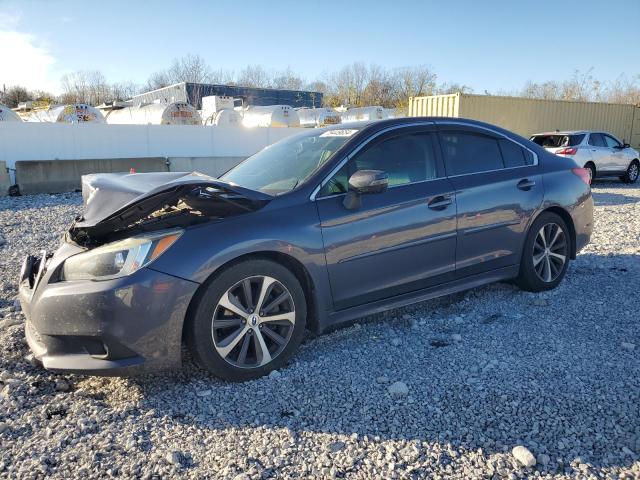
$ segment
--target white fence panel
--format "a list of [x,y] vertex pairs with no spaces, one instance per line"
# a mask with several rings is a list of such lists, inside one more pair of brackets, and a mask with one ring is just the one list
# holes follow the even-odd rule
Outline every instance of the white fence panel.
[[254,128],[250,129],[224,126],[129,125],[75,124],[1,122],[0,127],[0,160],[4,160],[9,168],[15,168],[15,162],[21,160],[62,160],[157,157],[242,157],[252,155],[266,146],[288,136],[304,131],[304,128]]

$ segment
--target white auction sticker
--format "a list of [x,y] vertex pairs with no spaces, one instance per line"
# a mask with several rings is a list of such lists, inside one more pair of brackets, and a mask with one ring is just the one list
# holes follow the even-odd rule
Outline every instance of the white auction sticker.
[[329,130],[321,134],[320,137],[349,137],[355,134],[358,130],[356,129],[336,129],[332,130]]

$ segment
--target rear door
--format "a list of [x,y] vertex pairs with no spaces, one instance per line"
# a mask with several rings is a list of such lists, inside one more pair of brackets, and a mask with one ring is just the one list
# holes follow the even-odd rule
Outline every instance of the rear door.
[[610,156],[610,150],[605,142],[604,137],[601,133],[594,132],[589,134],[588,144],[592,160],[596,167],[596,171],[603,172],[610,171],[612,168]]
[[474,127],[448,126],[442,125],[439,136],[447,173],[456,190],[457,218],[456,274],[459,278],[519,263],[527,226],[531,217],[543,200],[543,187],[535,156],[531,151],[493,131]]
[[[452,184],[445,176],[433,126],[397,128],[372,140],[346,162],[321,188],[316,200],[319,215],[334,306],[338,310],[418,290],[452,280],[455,274],[456,222],[455,198]],[[389,174],[389,188],[385,193],[362,195],[360,207],[349,210],[343,204],[349,176],[357,171],[367,169],[383,170]]]

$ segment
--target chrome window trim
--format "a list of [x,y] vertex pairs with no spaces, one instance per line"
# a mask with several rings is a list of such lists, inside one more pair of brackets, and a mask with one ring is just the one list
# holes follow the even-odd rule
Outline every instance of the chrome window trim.
[[[376,138],[385,133],[402,128],[408,127],[425,126],[431,126],[436,124],[432,121],[423,121],[421,122],[415,122],[404,124],[394,125],[386,128],[375,133],[373,136],[369,137],[355,148],[354,151],[341,160],[338,164],[322,181],[313,191],[309,197],[310,201],[315,201],[317,195],[323,186],[355,155],[363,148]],[[424,181],[408,183],[391,187],[402,186],[428,181],[437,180],[435,179],[424,180]],[[328,195],[320,198],[334,198],[338,195]],[[341,193],[340,195],[344,195],[346,193]],[[442,179],[446,177],[438,177]]]
[[[466,122],[444,121],[425,121],[391,126],[378,132],[374,135],[363,142],[349,155],[342,160],[323,180],[313,191],[310,197],[310,201],[315,201],[316,197],[320,190],[344,165],[348,161],[365,146],[380,135],[396,129],[407,127],[439,125],[461,126],[475,128],[486,131],[512,142],[530,152],[533,156],[534,162],[530,165],[519,166],[469,173],[454,175],[446,175],[442,177],[398,185],[390,186],[392,188],[439,180],[443,178],[454,178],[469,175],[473,175],[538,166],[539,162],[538,154],[527,146],[515,140],[500,132],[490,128]],[[337,195],[328,195],[318,199],[333,198],[346,194],[341,193]]]

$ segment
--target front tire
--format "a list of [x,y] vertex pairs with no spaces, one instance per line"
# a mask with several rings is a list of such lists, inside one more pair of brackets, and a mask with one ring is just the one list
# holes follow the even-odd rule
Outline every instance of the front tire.
[[637,160],[633,160],[630,164],[625,174],[621,178],[624,183],[632,184],[636,182],[639,176],[640,172],[640,164]]
[[302,341],[306,324],[306,303],[303,289],[294,274],[283,266],[269,260],[255,259],[241,262],[223,271],[210,282],[198,296],[186,331],[187,345],[198,364],[218,377],[231,381],[243,381],[257,378],[283,366]]
[[544,212],[533,223],[530,228],[525,241],[517,284],[524,290],[535,292],[550,290],[556,287],[564,278],[569,263],[571,242],[569,229],[561,217],[551,212]]

